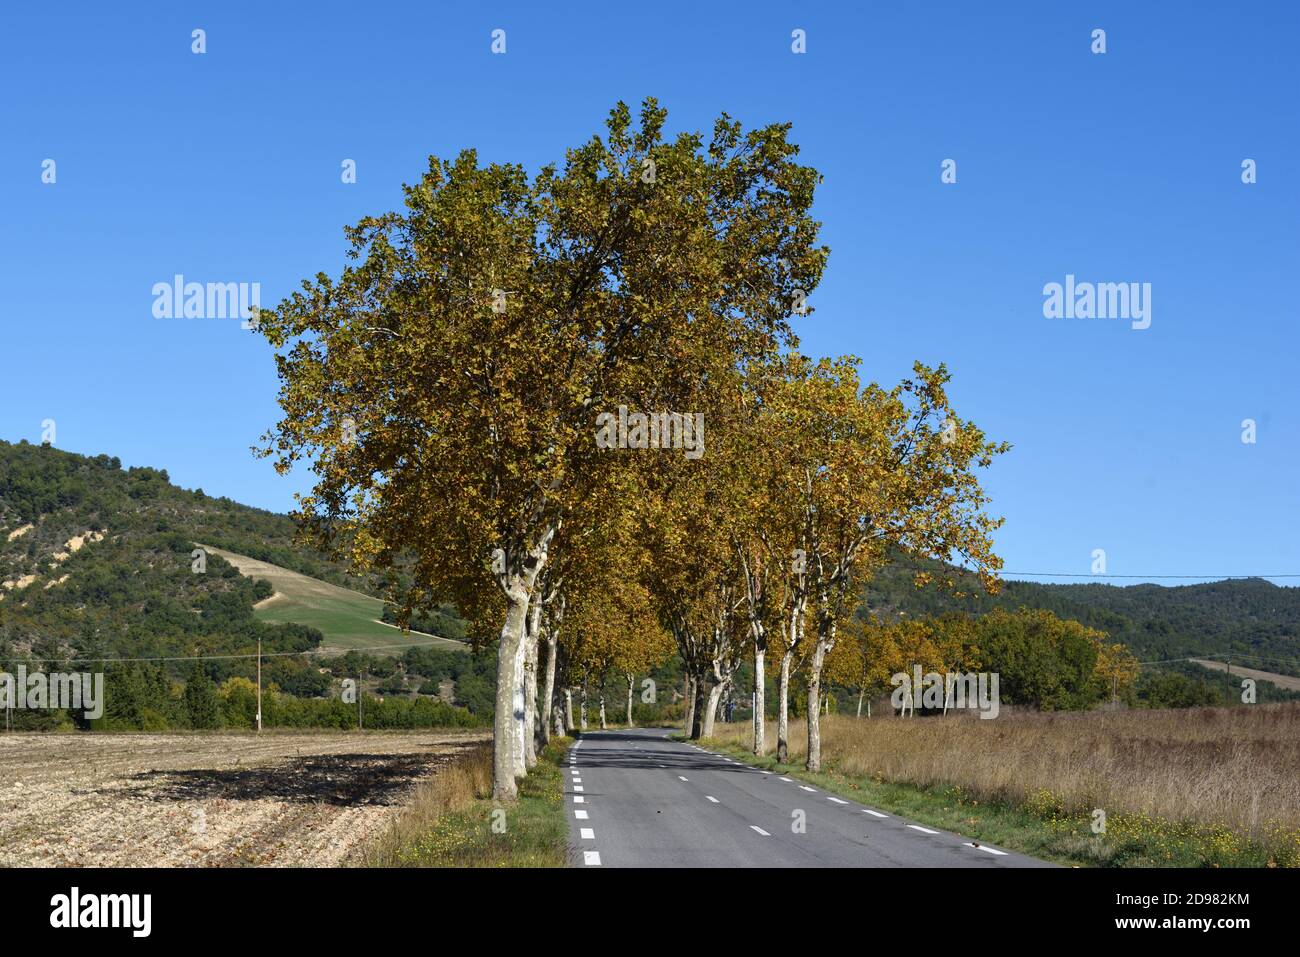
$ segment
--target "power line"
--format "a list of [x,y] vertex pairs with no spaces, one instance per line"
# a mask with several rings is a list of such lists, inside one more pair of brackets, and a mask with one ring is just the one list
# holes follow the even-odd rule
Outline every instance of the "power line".
[[[238,660],[259,658],[259,654],[255,653],[181,656],[133,657],[111,657],[29,658],[18,656],[5,657],[0,660],[39,663],[119,663],[142,662],[176,662],[214,660]],[[417,648],[437,648],[437,644],[415,644],[391,645],[343,649],[315,649],[261,654],[261,658],[280,657],[295,657],[313,655],[328,655],[340,657],[351,651],[368,652]],[[454,639],[437,639],[444,642]]]

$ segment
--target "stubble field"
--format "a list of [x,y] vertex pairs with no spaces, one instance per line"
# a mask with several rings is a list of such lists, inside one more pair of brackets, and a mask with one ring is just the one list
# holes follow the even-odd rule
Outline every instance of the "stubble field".
[[404,806],[418,784],[486,738],[486,731],[432,731],[427,732],[210,734],[60,734],[14,733],[0,735],[0,866],[335,866],[356,862],[366,846]]

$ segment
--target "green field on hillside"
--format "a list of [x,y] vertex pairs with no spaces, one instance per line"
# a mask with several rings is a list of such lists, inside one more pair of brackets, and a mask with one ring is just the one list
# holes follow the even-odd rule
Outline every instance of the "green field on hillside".
[[465,650],[467,646],[461,642],[413,631],[405,634],[399,629],[380,621],[384,605],[381,600],[274,565],[224,550],[203,545],[207,551],[224,559],[246,576],[268,582],[274,590],[273,596],[254,607],[257,620],[272,624],[293,622],[318,629],[326,636],[321,648],[341,652],[356,649],[392,646],[394,655],[407,647],[439,647],[451,650]]

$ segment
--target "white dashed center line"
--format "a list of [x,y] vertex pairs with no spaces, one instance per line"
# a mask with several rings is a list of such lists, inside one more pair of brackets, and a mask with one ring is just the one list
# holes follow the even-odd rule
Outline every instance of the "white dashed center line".
[[928,834],[937,834],[940,832],[917,825],[910,824],[906,827]]
[[684,781],[682,782],[686,782],[689,780],[684,776],[680,776],[679,774],[679,780]]
[[721,803],[714,797],[706,795],[706,799],[712,803]]
[[755,831],[759,834],[763,836],[770,836],[769,832],[767,832],[761,828],[755,825],[750,825],[750,828]]

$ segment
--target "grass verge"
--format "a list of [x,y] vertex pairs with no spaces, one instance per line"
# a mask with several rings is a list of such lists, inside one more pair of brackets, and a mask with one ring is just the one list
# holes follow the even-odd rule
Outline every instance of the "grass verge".
[[519,800],[513,805],[497,805],[491,799],[492,764],[490,743],[470,753],[418,787],[412,801],[368,850],[362,862],[367,867],[563,867],[567,861],[568,823],[564,815],[561,762],[574,740],[568,737],[552,739],[527,777],[519,782]]
[[979,799],[957,785],[922,786],[889,781],[878,777],[842,773],[827,760],[821,773],[809,773],[799,764],[779,764],[773,756],[759,757],[729,741],[714,738],[699,742],[710,749],[744,760],[746,764],[818,785],[823,790],[925,825],[944,829],[989,844],[1069,866],[1150,867],[1300,867],[1300,837],[1282,829],[1268,842],[1251,841],[1224,826],[1172,821],[1141,814],[1112,813],[1106,816],[1104,833],[1092,833],[1093,814],[1067,811],[1063,801],[1043,789],[1021,804]]

